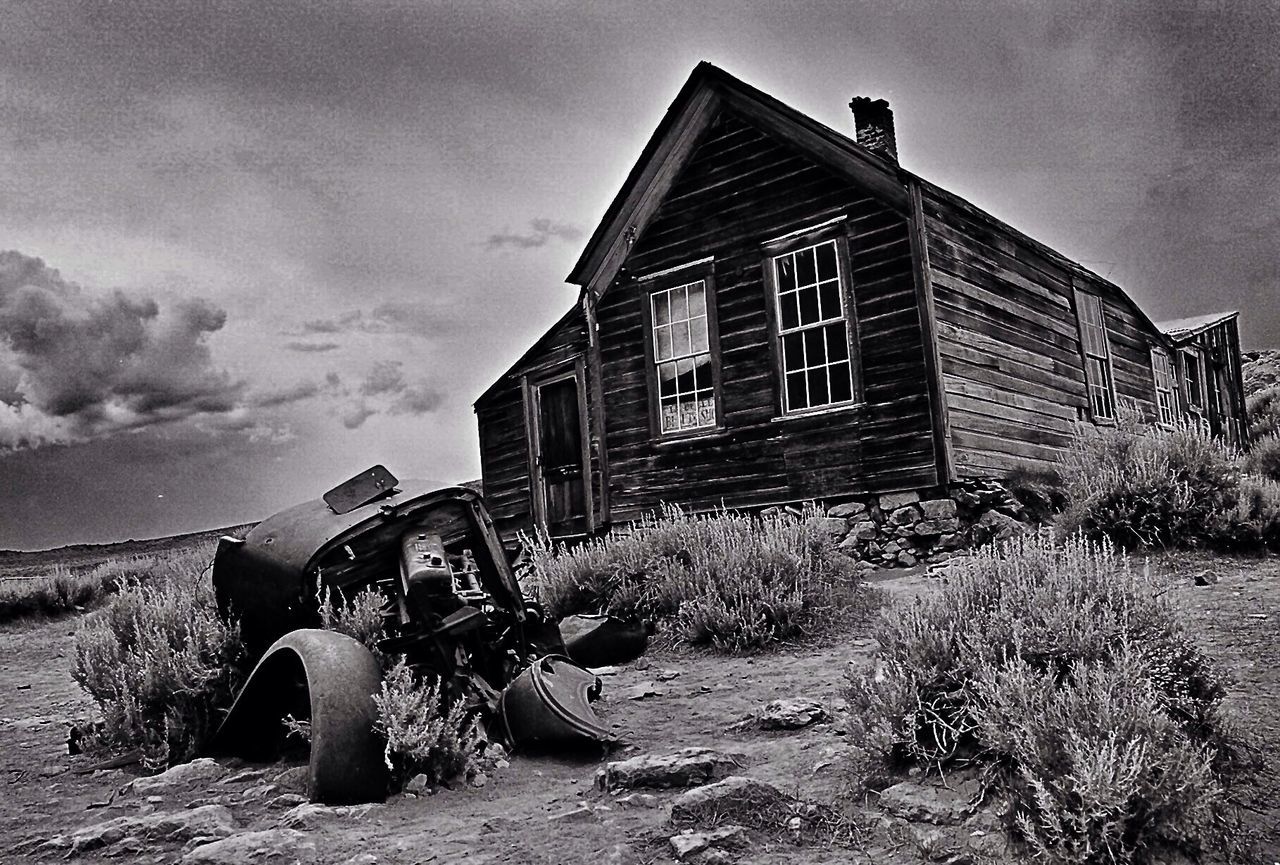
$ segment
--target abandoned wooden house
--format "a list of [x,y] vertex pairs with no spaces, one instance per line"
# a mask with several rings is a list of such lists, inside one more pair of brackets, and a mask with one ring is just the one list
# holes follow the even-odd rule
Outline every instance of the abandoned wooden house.
[[538,526],[557,537],[589,533],[671,503],[695,510],[777,504],[941,488],[970,476],[1002,476],[1017,466],[1050,464],[1066,444],[1076,421],[1111,424],[1125,402],[1158,423],[1192,411],[1229,437],[1243,437],[1243,402],[1234,314],[1174,323],[1164,332],[1117,286],[898,165],[891,110],[884,100],[852,100],[854,139],[821,124],[706,62],[697,66],[656,129],[567,279],[581,288],[578,302],[476,401],[484,494],[503,534]]

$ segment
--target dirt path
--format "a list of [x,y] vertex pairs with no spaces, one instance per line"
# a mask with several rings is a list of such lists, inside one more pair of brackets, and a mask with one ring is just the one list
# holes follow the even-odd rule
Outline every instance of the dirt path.
[[[666,840],[673,832],[661,807],[627,807],[592,785],[601,754],[571,758],[518,756],[482,788],[390,800],[361,816],[327,820],[305,831],[306,847],[282,859],[261,855],[252,862],[372,863],[632,863],[673,861]],[[837,708],[847,667],[866,664],[875,645],[856,627],[824,645],[745,659],[656,651],[604,679],[606,699],[599,713],[631,743],[621,756],[703,744],[744,755],[745,774],[762,777],[804,800],[839,801],[850,782],[842,725],[837,720],[792,733],[733,732],[732,725],[772,698],[806,696]],[[66,718],[88,715],[88,705],[69,676],[71,620],[0,628],[5,675],[0,698],[0,862],[52,861],[62,854],[39,853],[32,843],[108,818],[211,803],[226,804],[241,828],[255,830],[277,825],[285,806],[270,800],[287,788],[263,791],[263,785],[284,767],[276,767],[255,783],[203,785],[172,792],[156,803],[134,794],[113,795],[131,777],[127,771],[75,774],[85,761],[65,755]],[[1280,763],[1280,562],[1179,556],[1153,563],[1206,647],[1226,665],[1242,688],[1233,698],[1243,717],[1269,744],[1272,760]],[[862,851],[820,846],[795,847],[788,838],[756,832],[753,846],[736,859],[745,863],[877,862],[892,865],[922,861],[910,846],[882,846]],[[1280,816],[1274,798],[1252,822],[1273,861],[1280,861]],[[892,597],[906,599],[935,585],[917,570],[874,581]],[[181,858],[181,845],[160,843],[124,860],[167,864]],[[1220,575],[1217,585],[1195,588],[1190,576],[1207,569]],[[659,805],[675,795],[658,792]]]

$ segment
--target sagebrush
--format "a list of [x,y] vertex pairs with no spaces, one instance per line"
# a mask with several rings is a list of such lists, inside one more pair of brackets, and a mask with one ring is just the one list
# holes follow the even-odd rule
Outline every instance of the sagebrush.
[[1225,679],[1189,636],[1151,578],[1109,548],[1075,536],[1059,546],[1047,532],[997,547],[985,547],[951,565],[945,585],[929,596],[885,610],[875,635],[881,647],[875,671],[853,677],[848,688],[852,740],[891,766],[919,765],[940,768],[969,760],[992,767],[998,790],[1010,800],[1021,836],[1044,860],[1056,862],[1143,862],[1164,847],[1196,853],[1203,844],[1226,844],[1233,821],[1226,791],[1253,772],[1252,747],[1223,707]]
[[195,756],[214,732],[241,681],[244,654],[237,627],[227,624],[218,615],[213,590],[200,552],[158,558],[146,581],[128,580],[110,605],[84,619],[75,635],[73,676],[100,708],[104,724],[101,744],[116,749],[141,748],[150,767],[175,764]]
[[349,600],[341,589],[331,589],[326,585],[318,593],[320,624],[322,628],[347,635],[364,645],[374,656],[384,670],[388,667],[389,660],[379,647],[379,643],[385,636],[383,629],[385,619],[383,613],[385,602],[382,594],[374,587],[366,587],[354,593]]
[[386,673],[380,690],[374,697],[377,710],[377,729],[385,738],[384,759],[391,776],[392,787],[398,788],[418,774],[424,774],[432,785],[439,785],[469,778],[479,771],[483,742],[478,723],[461,700],[450,701],[434,676],[418,677],[400,657]]
[[94,607],[127,582],[143,580],[160,565],[157,557],[146,556],[102,563],[85,568],[74,568],[61,564],[53,565],[44,574],[0,579],[0,622],[36,615],[54,616],[83,610]]
[[694,516],[669,506],[660,517],[645,518],[628,531],[615,533],[569,548],[542,540],[526,541],[532,572],[531,586],[553,616],[601,612],[664,621],[686,642],[731,651],[747,651],[826,630],[855,587],[852,563],[816,525],[817,509],[795,515],[784,512],[762,517],[730,512]]

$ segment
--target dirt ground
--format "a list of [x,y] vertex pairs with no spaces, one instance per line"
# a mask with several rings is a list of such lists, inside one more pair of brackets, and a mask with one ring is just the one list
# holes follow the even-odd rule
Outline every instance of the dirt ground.
[[[304,861],[323,863],[597,863],[671,862],[667,839],[674,833],[661,807],[627,807],[592,784],[602,753],[568,757],[517,756],[482,788],[391,799],[362,816],[339,819],[308,832]],[[702,744],[743,755],[744,774],[762,777],[804,800],[848,802],[850,775],[841,718],[794,733],[733,732],[728,728],[771,699],[806,695],[837,708],[847,668],[868,663],[875,644],[856,628],[819,647],[807,647],[748,659],[656,651],[604,678],[606,697],[599,714],[620,730],[629,745],[613,758]],[[282,809],[233,785],[207,785],[178,793],[161,804],[118,790],[133,777],[128,769],[81,773],[88,760],[66,756],[67,719],[90,716],[90,706],[68,674],[74,619],[0,627],[4,674],[0,697],[0,862],[53,861],[63,854],[36,851],[34,843],[112,817],[216,801],[228,805],[243,829],[275,826]],[[1267,745],[1274,766],[1280,762],[1280,561],[1181,556],[1155,559],[1153,567],[1207,649],[1221,661],[1239,684],[1232,699],[1245,721]],[[799,847],[783,834],[753,831],[753,846],[735,856],[743,863],[906,863],[922,861],[914,845],[872,838],[862,850],[814,843]],[[1260,836],[1267,862],[1280,861],[1280,798],[1274,790],[1256,795],[1249,828]],[[903,601],[935,584],[917,571],[905,571],[873,581],[887,594]],[[181,858],[181,845],[161,843],[126,856],[123,861],[170,863]],[[1197,588],[1191,576],[1206,570],[1219,575],[1217,584]],[[654,791],[659,803],[669,802],[676,793]],[[294,861],[264,856],[251,861]],[[92,853],[71,861],[97,861]]]

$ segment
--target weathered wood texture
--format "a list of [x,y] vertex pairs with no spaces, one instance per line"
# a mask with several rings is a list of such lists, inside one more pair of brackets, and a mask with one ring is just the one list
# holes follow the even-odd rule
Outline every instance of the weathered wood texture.
[[[1247,415],[1244,394],[1237,319],[1231,317],[1188,338],[1173,340],[1177,349],[1190,347],[1197,349],[1202,359],[1206,393],[1203,416],[1213,434],[1222,436],[1232,443],[1242,444],[1247,441]],[[1182,388],[1186,387],[1185,372],[1179,383]],[[1185,409],[1188,402],[1183,394],[1181,401]],[[1181,359],[1176,359],[1177,368],[1181,370]]]
[[[525,414],[523,383],[525,375],[569,364],[586,352],[587,338],[581,308],[575,307],[536,342],[515,365],[475,403],[479,433],[483,494],[496,526],[505,539],[510,540],[519,529],[532,529],[532,507],[529,468],[529,442]],[[596,473],[593,459],[593,478]]]
[[[667,501],[701,509],[722,505],[739,506],[932,485],[936,477],[920,325],[913,283],[908,225],[904,216],[725,109],[705,134],[655,214],[629,252],[624,268],[597,307],[605,408],[605,447],[609,466],[612,519],[628,520]],[[763,242],[841,216],[845,217],[866,398],[864,406],[828,414],[781,419],[767,313]],[[634,278],[713,255],[722,381],[723,430],[711,437],[659,442],[651,434],[641,295]]]
[[1161,339],[1152,326],[1120,290],[933,185],[922,182],[922,203],[936,317],[936,327],[956,475],[1001,475],[1020,465],[1048,465],[1068,442],[1075,421],[1089,418],[1083,356],[1073,300],[1073,286],[1102,298],[1117,399],[1134,401],[1148,418],[1154,418],[1154,395],[1149,347]]

